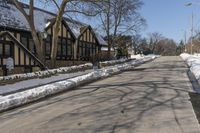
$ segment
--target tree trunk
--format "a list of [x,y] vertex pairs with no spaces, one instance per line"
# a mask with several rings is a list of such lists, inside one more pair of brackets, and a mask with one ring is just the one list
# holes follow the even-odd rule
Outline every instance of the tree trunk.
[[51,68],[55,68],[56,66],[56,62],[58,47],[58,33],[59,33],[62,20],[62,19],[66,5],[69,1],[67,0],[63,0],[59,9],[58,13],[56,17],[55,23],[53,27],[53,37],[51,53],[51,63],[50,61],[51,65],[50,63]]
[[56,25],[53,30],[53,38],[52,43],[53,41],[51,52],[51,59],[50,66],[51,68],[55,68],[56,66],[56,60],[57,56],[58,44],[57,45],[58,41],[58,34],[60,29],[59,28],[59,24],[57,28]]
[[[111,47],[110,34],[110,15],[108,12],[107,17],[107,36],[108,42],[107,40],[108,44],[108,56],[110,59],[111,53]],[[110,10],[110,9],[109,8],[109,10]]]
[[34,27],[30,26],[31,30],[32,37],[36,48],[36,51],[37,55],[36,56],[43,62],[45,62],[44,53],[44,42],[41,36],[37,34],[37,33]]

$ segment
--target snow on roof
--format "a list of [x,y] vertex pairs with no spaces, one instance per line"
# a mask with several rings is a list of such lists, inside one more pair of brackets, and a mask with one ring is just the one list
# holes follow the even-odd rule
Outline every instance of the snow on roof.
[[[0,6],[0,11],[1,9],[0,16],[0,26],[8,27],[13,28],[26,30],[30,30],[29,24],[28,23],[23,15],[14,5],[10,4],[8,4],[8,7]],[[38,31],[43,31],[45,29],[46,25],[50,19],[52,19],[54,16],[50,14],[48,14],[39,10],[34,10],[34,19],[37,32]],[[28,9],[24,9],[27,11],[28,11]]]
[[[12,4],[7,4],[7,6],[1,6],[0,4],[0,26],[4,27],[8,27],[17,29],[28,30],[29,32],[30,28],[29,25],[22,13]],[[51,21],[54,17],[55,19],[55,14],[52,13],[38,8],[35,8],[34,11],[34,18],[36,30],[41,32],[45,30],[44,29],[50,25],[50,19]],[[77,39],[81,33],[80,31],[81,27],[85,26],[89,26],[88,25],[78,21],[72,20],[68,18],[64,18],[65,21]],[[107,45],[107,44],[101,36],[97,33],[95,33],[98,40],[101,45]],[[27,13],[28,11],[29,5],[24,4],[25,10]]]
[[108,45],[101,35],[99,35],[96,31],[95,34],[101,46],[102,45]]
[[[30,30],[29,24],[28,23],[23,15],[14,5],[10,4],[9,3],[7,7],[3,6],[0,6],[0,11],[1,9],[0,16],[0,26],[13,28],[26,30]],[[37,31],[44,31],[45,28],[49,26],[50,22],[54,17],[55,19],[55,14],[45,11],[44,11],[41,9],[35,8],[34,11],[34,16],[35,26]],[[69,27],[72,31],[76,37],[80,35],[80,29],[83,25],[83,23],[81,23],[69,21],[70,20],[66,18],[63,20],[65,20]],[[25,5],[25,11],[28,12],[28,10],[29,10],[27,5]]]
[[81,33],[80,32],[80,28],[84,25],[82,24],[74,23],[67,21],[66,22],[71,30],[77,39]]

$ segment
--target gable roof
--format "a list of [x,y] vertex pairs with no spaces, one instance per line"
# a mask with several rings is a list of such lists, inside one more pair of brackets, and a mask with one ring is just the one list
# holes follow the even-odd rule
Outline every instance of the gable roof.
[[102,45],[107,46],[108,45],[106,41],[105,41],[101,35],[96,32],[95,33],[95,34],[101,46]]
[[8,31],[4,31],[0,33],[0,38],[3,37],[7,37],[19,47],[27,54],[38,63],[39,66],[43,69],[44,69],[47,67],[34,55],[20,42],[9,32]]
[[89,25],[84,27],[83,28],[80,33],[79,37],[76,39],[80,39],[81,36],[89,29],[92,33],[95,38],[95,39],[99,45],[105,45],[103,44],[102,44],[102,40],[99,38],[97,38],[97,34],[94,32],[93,28]]
[[[1,6],[0,4],[0,26],[2,27],[6,27],[23,30],[30,31],[30,28],[28,23],[23,15],[13,4],[9,3],[7,3],[7,6]],[[36,29],[39,32],[45,31],[46,28],[51,24],[53,19],[55,19],[56,15],[56,14],[49,12],[39,8],[34,7],[34,21]],[[72,32],[74,37],[78,38],[81,34],[80,30],[82,26],[83,27],[86,27],[90,25],[80,22],[64,17],[63,19],[68,26],[71,31]],[[103,43],[103,38],[100,36],[96,34],[97,36],[98,41],[101,42],[100,44],[104,43],[105,41]],[[25,10],[28,11],[29,7],[29,5],[25,4],[23,4]]]
[[[28,23],[22,13],[12,4],[8,3],[7,6],[0,6],[0,26],[3,26],[17,29],[21,29],[25,30],[30,31],[30,28]],[[57,15],[50,12],[40,9],[35,7],[34,10],[34,21],[36,29],[36,30],[41,32],[45,30],[45,28],[52,22],[50,21],[56,17],[56,16]],[[80,22],[73,20],[67,19],[69,18],[64,18],[65,21],[68,25],[69,23],[70,28],[72,27],[71,25],[78,27],[79,28],[86,24],[84,24]],[[25,4],[23,4],[25,11],[27,11],[29,10],[29,6]],[[75,30],[72,31],[76,31],[76,35],[77,34],[79,33]]]
[[[30,31],[30,28],[28,23],[23,15],[14,5],[10,4],[9,3],[7,7],[1,6],[0,7],[1,12],[0,13],[0,25],[3,26],[13,28],[25,30]],[[45,27],[49,20],[49,19],[53,19],[51,18],[55,17],[50,14],[48,14],[39,10],[34,10],[34,14],[35,26],[37,31],[43,31]],[[28,11],[28,8],[27,9]]]

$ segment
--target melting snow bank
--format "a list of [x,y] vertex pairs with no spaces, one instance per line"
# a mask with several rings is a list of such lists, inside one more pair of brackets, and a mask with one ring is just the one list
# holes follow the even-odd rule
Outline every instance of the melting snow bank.
[[[93,68],[93,64],[91,63],[85,63],[87,64],[77,65],[78,66],[63,67],[55,69],[50,69],[43,71],[33,72],[31,73],[17,74],[6,76],[0,76],[0,81],[9,80],[16,80],[16,79],[20,80],[24,80],[37,78],[41,78],[50,77],[57,74],[64,74],[68,73],[77,72],[88,70]],[[128,62],[132,60],[133,59],[122,59],[118,60],[114,60],[102,62],[100,62],[100,66],[103,67],[111,66]],[[142,55],[136,55],[137,58],[134,59],[136,59],[151,58],[155,58],[159,56],[151,55],[146,56]]]
[[35,101],[54,94],[71,89],[89,82],[99,79],[108,77],[114,74],[116,74],[126,70],[130,70],[134,68],[134,66],[138,65],[145,62],[150,61],[154,59],[154,57],[147,57],[137,60],[135,60],[122,64],[107,68],[97,70],[87,74],[73,78],[58,82],[42,86],[38,87],[28,90],[21,92],[16,93],[5,96],[0,97],[0,112],[19,106]]
[[200,80],[200,56],[196,55],[192,55],[185,53],[184,53],[180,55],[183,59],[185,62],[186,60],[186,62],[190,68],[190,70],[195,76],[198,81]]
[[114,60],[108,61],[100,62],[100,66],[102,67],[111,66],[113,65],[125,63],[130,61],[133,59],[120,59],[118,60]]
[[48,70],[35,72],[22,74],[17,74],[8,76],[4,76],[0,77],[0,81],[7,80],[23,79],[38,78],[43,78],[45,77],[54,75],[59,74],[74,72],[79,71],[83,71],[88,69],[92,69],[93,65],[90,63],[86,63],[86,64],[75,66],[66,67],[62,67],[57,69],[50,69]]

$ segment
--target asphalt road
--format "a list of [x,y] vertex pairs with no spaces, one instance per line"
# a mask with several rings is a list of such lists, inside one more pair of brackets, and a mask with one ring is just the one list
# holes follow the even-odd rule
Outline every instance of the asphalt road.
[[118,75],[96,82],[66,93],[49,98],[43,101],[0,114],[0,132],[3,133],[200,133],[200,129],[190,101],[189,100],[188,92],[192,91],[190,82],[186,74],[188,68],[180,58],[181,57],[161,57],[152,62],[143,65],[132,71],[128,71]]

